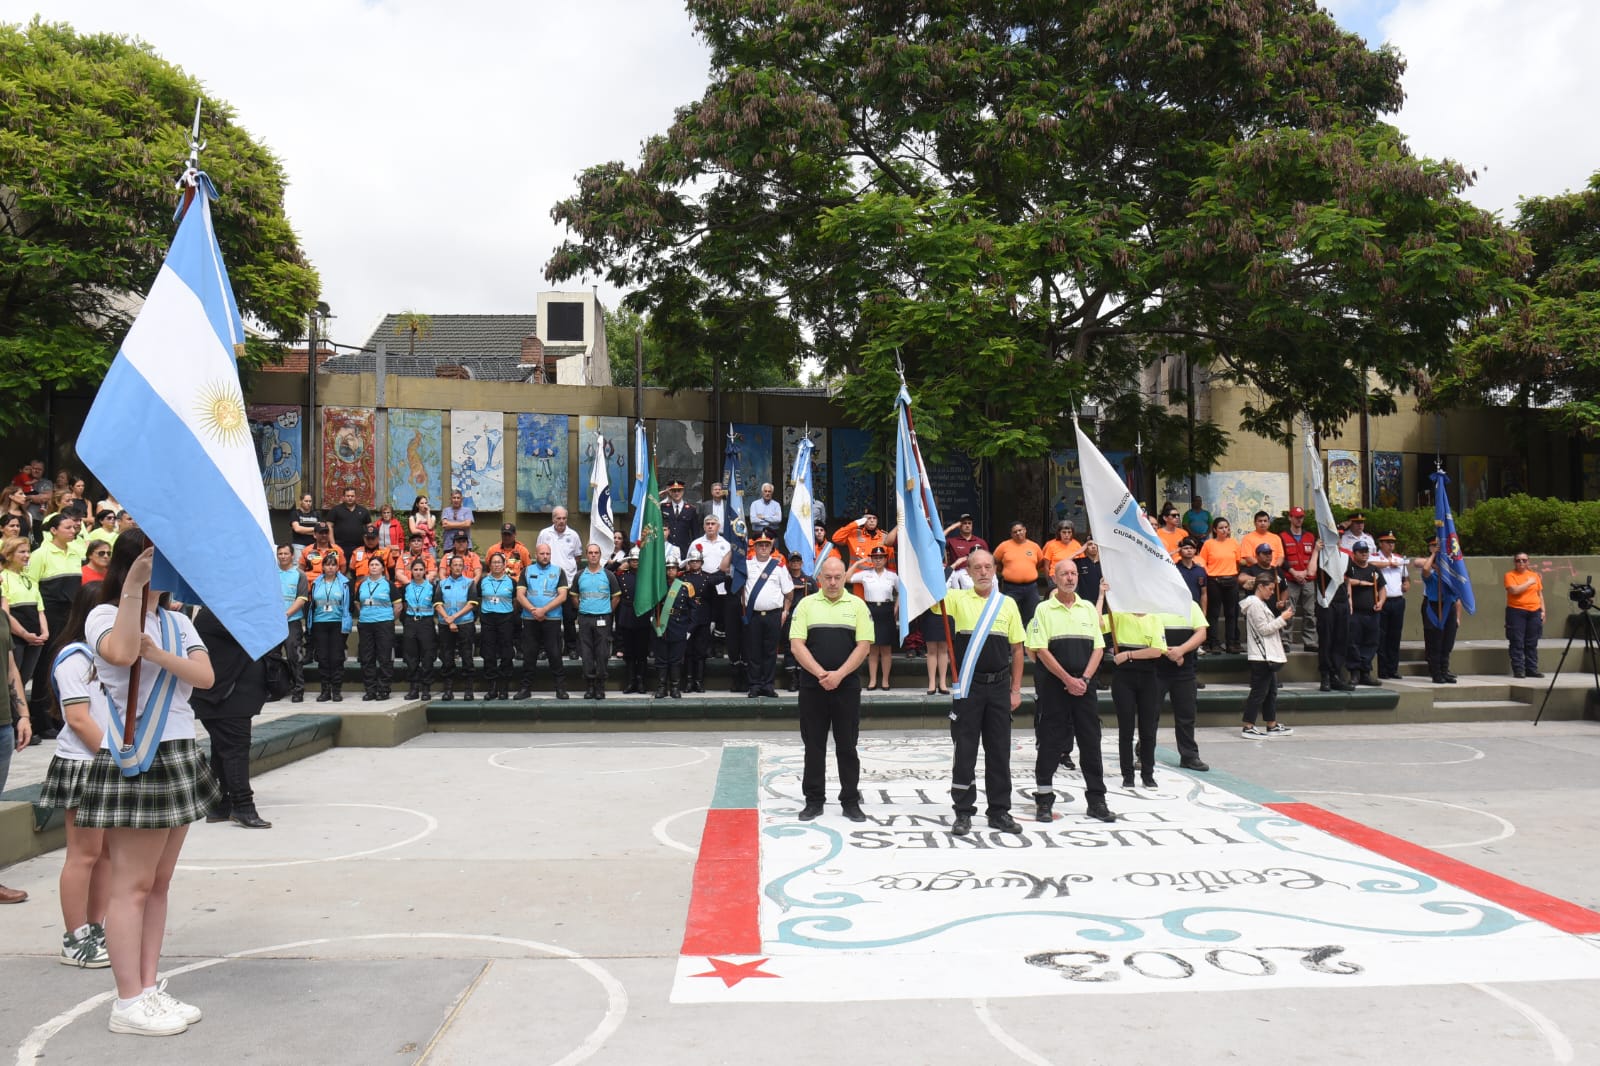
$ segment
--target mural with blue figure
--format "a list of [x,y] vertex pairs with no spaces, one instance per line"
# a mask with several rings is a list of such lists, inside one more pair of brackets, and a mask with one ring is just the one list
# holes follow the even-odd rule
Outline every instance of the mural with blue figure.
[[629,512],[632,483],[629,476],[630,456],[633,439],[632,420],[618,416],[580,416],[578,420],[577,476],[578,510],[586,514],[591,510],[590,472],[593,466],[596,432],[605,440],[605,457],[613,516]]
[[517,511],[523,513],[550,513],[556,506],[568,507],[569,416],[531,413],[518,413],[517,418]]
[[463,504],[475,511],[499,512],[505,508],[504,485],[503,412],[451,411],[451,487],[463,492]]

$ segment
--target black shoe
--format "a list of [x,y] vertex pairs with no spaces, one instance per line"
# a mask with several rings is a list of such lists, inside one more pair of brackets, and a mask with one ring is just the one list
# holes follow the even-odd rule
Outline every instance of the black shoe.
[[1077,768],[1070,753],[1063,753],[1060,757],[1058,761],[1059,766],[1067,770],[1076,770]]
[[804,821],[809,821],[815,819],[823,813],[823,803],[819,801],[808,801],[801,810],[798,816],[799,820]]
[[1535,669],[1525,670],[1526,678],[1542,678],[1545,676],[1542,672]]
[[1362,673],[1358,681],[1358,684],[1365,687],[1381,687],[1381,682],[1375,679],[1369,673]]
[[335,702],[342,702],[343,699],[342,688],[335,688],[332,692],[332,700]]
[[1186,769],[1202,772],[1209,771],[1209,765],[1197,757],[1185,757],[1180,760],[1180,767]]
[[374,700],[377,696],[370,690],[368,690],[363,693],[362,701],[366,702]]
[[463,688],[462,698],[467,701],[471,701],[475,699],[472,687],[470,685]]
[[1037,822],[1048,823],[1053,820],[1052,809],[1055,797],[1053,793],[1035,793],[1035,817]]
[[762,694],[760,687],[750,687],[746,694],[746,698],[759,698]]
[[555,697],[559,700],[565,700],[569,699],[569,694],[563,684],[558,682],[555,691]]
[[1456,675],[1447,671],[1443,675],[1445,683],[1452,684],[1458,683],[1458,679]]
[[304,701],[304,693],[302,692],[291,693],[290,702],[295,703],[300,703]]
[[762,691],[763,695],[769,698],[778,698],[778,694],[775,688],[771,686],[766,686]]
[[604,700],[606,696],[606,689],[603,681],[601,682],[597,682],[594,692],[594,698],[598,700]]
[[1330,679],[1327,675],[1323,675],[1321,681],[1318,692],[1329,692],[1334,690]]
[[1332,680],[1333,688],[1338,691],[1347,692],[1354,691],[1355,686],[1348,681],[1336,676]]
[[1122,788],[1130,790],[1135,787],[1135,782],[1134,777],[1130,774],[1125,774],[1122,778]]
[[332,694],[329,688],[324,687],[320,692],[315,702],[329,702],[332,698]]
[[859,803],[852,802],[842,804],[843,813],[848,820],[858,823],[863,823],[867,821],[867,817],[861,809]]
[[1088,817],[1104,822],[1112,822],[1116,820],[1116,815],[1110,811],[1105,802],[1091,802],[1088,806],[1086,812]]
[[419,699],[426,701],[431,701],[432,697],[431,686],[425,686],[420,691]]
[[1141,780],[1141,786],[1148,789],[1154,789],[1158,787],[1156,782],[1151,774],[1144,774]]
[[232,820],[232,811],[220,810],[206,815],[205,822],[209,824],[223,823]]
[[990,828],[998,831],[1018,834],[1022,833],[1022,826],[1008,813],[987,817],[987,823]]
[[1512,677],[1519,679],[1525,678],[1526,674],[1523,670],[1517,669],[1512,672]]
[[1448,683],[1445,675],[1436,673],[1431,676],[1431,682],[1435,684],[1444,684]]
[[408,689],[405,699],[409,700],[418,700],[420,695],[418,687],[414,685]]
[[952,824],[951,829],[952,834],[958,836],[964,836],[970,833],[971,829],[971,816],[964,814],[958,814],[955,818]]
[[231,818],[234,823],[242,827],[256,829],[268,829],[272,827],[272,823],[261,818],[258,813],[252,810],[247,812],[235,812]]

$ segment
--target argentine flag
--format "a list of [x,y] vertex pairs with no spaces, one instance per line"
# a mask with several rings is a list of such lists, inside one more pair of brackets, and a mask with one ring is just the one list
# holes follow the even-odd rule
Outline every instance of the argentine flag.
[[78,454],[111,494],[128,509],[158,549],[152,585],[208,607],[250,655],[257,658],[287,638],[287,627],[264,488],[240,387],[236,360],[244,345],[243,328],[213,228],[206,181],[199,182],[164,263],[97,394],[77,442]]
[[614,525],[605,452],[605,442],[603,436],[597,433],[590,482],[592,504],[589,543],[600,546],[603,558],[609,558],[615,549],[613,533]]
[[794,464],[791,505],[784,536],[786,549],[800,556],[804,575],[813,576],[818,562],[814,549],[812,525],[813,478],[811,458],[815,443],[807,436],[799,442]]
[[[1164,545],[1150,527],[1141,508],[1112,465],[1074,421],[1086,515],[1099,548],[1104,577],[1109,584],[1108,603],[1114,611],[1149,614],[1162,613],[1188,617],[1192,595]],[[1100,590],[1079,588],[1078,592],[1093,603]]]
[[910,424],[909,411],[911,399],[903,384],[897,399],[897,441],[895,498],[898,534],[896,541],[900,590],[899,635],[902,642],[907,638],[911,621],[941,601],[947,592],[944,572],[942,527]]
[[642,542],[644,514],[644,504],[650,472],[650,458],[644,421],[640,420],[636,423],[635,434],[635,484],[629,501],[633,511],[628,542],[632,545],[638,545]]

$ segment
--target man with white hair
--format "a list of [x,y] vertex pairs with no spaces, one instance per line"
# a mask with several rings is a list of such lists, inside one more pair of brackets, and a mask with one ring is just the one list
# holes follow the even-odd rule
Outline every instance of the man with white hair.
[[[541,531],[536,539],[536,545],[549,545],[551,550],[551,563],[560,568],[566,577],[568,588],[572,587],[578,569],[579,561],[584,558],[584,542],[577,532],[568,525],[568,510],[558,505],[552,512],[552,526]],[[575,655],[577,642],[575,610],[561,611],[564,640],[564,654],[568,659]]]
[[1013,598],[997,594],[995,558],[987,550],[977,549],[967,555],[967,570],[974,587],[949,591],[944,602],[953,627],[952,662],[965,665],[967,649],[975,641],[981,642],[966,697],[953,700],[951,731],[954,748],[951,791],[955,814],[951,832],[956,836],[968,835],[976,809],[976,756],[981,742],[986,764],[985,790],[988,826],[1001,832],[1020,833],[1022,829],[1010,813],[1012,787],[1010,774],[1011,714],[1020,707],[1025,635],[1020,613]]
[[773,536],[781,532],[782,513],[780,504],[774,497],[774,485],[770,483],[763,483],[760,488],[761,498],[752,502],[749,506],[750,533],[753,538],[763,532]]

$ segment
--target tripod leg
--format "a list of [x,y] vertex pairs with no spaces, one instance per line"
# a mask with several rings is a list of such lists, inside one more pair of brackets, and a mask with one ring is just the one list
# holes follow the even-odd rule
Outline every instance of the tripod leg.
[[[1537,713],[1533,725],[1538,726],[1550,697],[1563,669],[1565,660],[1577,635],[1576,630],[1568,641],[1559,659]],[[1597,676],[1597,688],[1600,688],[1600,676]],[[1586,648],[1588,639],[1586,635]]]

